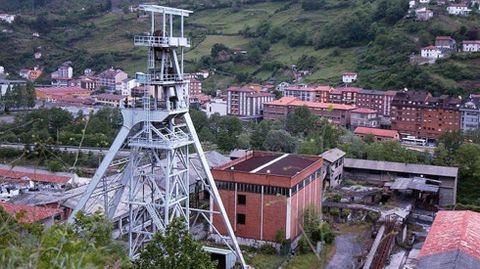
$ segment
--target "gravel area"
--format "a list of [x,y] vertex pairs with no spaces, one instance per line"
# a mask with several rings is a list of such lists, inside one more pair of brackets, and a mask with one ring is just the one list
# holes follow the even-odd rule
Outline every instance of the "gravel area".
[[350,269],[354,268],[354,262],[355,256],[360,255],[362,249],[361,244],[357,240],[357,235],[359,234],[353,233],[349,233],[347,234],[337,235],[335,239],[336,251],[334,255],[328,265],[326,269]]

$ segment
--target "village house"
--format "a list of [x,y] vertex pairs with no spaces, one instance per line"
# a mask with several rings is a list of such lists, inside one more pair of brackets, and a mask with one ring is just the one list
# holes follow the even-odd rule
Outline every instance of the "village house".
[[0,202],[0,206],[9,214],[14,218],[22,216],[17,220],[22,223],[37,223],[42,224],[46,227],[50,227],[57,222],[63,220],[63,210],[59,208],[56,208],[44,206],[35,206],[19,204]]
[[139,84],[135,78],[127,78],[123,80],[122,79],[122,83],[121,92],[117,93],[123,96],[131,96],[131,92],[133,88],[139,85]]
[[42,57],[42,53],[41,52],[38,52],[34,53],[34,58],[36,59],[40,59]]
[[448,5],[447,10],[448,14],[452,15],[463,16],[469,16],[471,11],[473,10],[469,9],[467,5],[463,3],[453,3]]
[[379,126],[380,124],[380,120],[377,111],[372,109],[366,108],[357,108],[353,110],[352,110],[350,114],[350,120],[351,128],[354,129],[359,126],[366,127],[370,127],[374,128]]
[[354,130],[354,134],[362,138],[362,139],[370,135],[374,137],[375,141],[394,140],[400,140],[400,136],[398,131],[394,130],[390,130],[374,128],[364,127],[358,127]]
[[430,20],[433,16],[433,11],[426,8],[427,7],[421,7],[423,8],[416,9],[415,12],[416,20],[421,21],[426,21]]
[[430,2],[430,0],[419,0],[419,3],[422,4],[429,4]]
[[303,101],[318,102],[328,102],[329,98],[329,93],[334,89],[329,86],[313,86],[309,87],[306,85],[300,84],[298,85],[290,86],[283,89],[283,96],[288,97],[294,97],[299,99]]
[[73,76],[73,68],[70,61],[68,61],[61,64],[56,71],[51,74],[52,84],[52,85],[59,86],[68,86],[70,85],[69,81],[72,80]]
[[[263,152],[253,151],[242,157],[215,168],[211,170],[230,221],[234,231],[241,244],[252,244],[266,242],[274,242],[279,240],[278,235],[280,230],[283,236],[282,240],[295,240],[302,234],[303,212],[308,207],[320,208],[322,199],[322,181],[325,175],[322,158],[318,156],[312,156],[283,153]],[[219,215],[213,214],[213,224],[223,234],[227,233]]]
[[435,47],[439,49],[443,52],[454,51],[456,51],[456,41],[450,36],[437,36],[435,42]]
[[421,49],[421,57],[434,60],[439,58],[443,58],[444,56],[444,55],[440,49],[435,46],[431,45],[432,46],[425,47]]
[[463,42],[463,52],[480,52],[480,40],[466,40],[464,41]]
[[9,24],[13,23],[15,19],[15,15],[8,14],[4,13],[0,13],[0,21],[1,21],[5,22]]
[[351,83],[357,80],[357,78],[358,74],[353,72],[345,72],[344,74],[343,72],[342,79],[343,83]]

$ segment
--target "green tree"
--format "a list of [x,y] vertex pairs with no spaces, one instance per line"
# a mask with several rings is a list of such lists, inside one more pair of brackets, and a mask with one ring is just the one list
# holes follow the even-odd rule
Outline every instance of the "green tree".
[[273,151],[282,152],[286,152],[290,153],[295,152],[296,146],[296,138],[292,137],[287,131],[283,130],[272,130],[268,132],[268,133],[263,146],[266,150]]
[[301,106],[303,107],[296,108],[292,113],[288,114],[286,121],[286,130],[293,134],[307,135],[309,131],[313,129],[315,124],[316,118],[310,111],[306,106]]
[[159,232],[156,233],[152,241],[147,244],[145,248],[140,254],[139,259],[134,262],[133,268],[138,269],[155,269],[159,268],[182,269],[191,269],[195,268],[204,269],[213,269],[217,266],[215,261],[211,261],[209,254],[202,250],[202,245],[193,238],[188,232],[183,222],[180,218],[176,218],[168,226],[164,236]]
[[263,145],[267,137],[268,133],[271,130],[272,126],[272,122],[270,121],[264,120],[255,126],[253,131],[251,134],[250,139],[250,143],[253,149],[261,150],[264,149]]

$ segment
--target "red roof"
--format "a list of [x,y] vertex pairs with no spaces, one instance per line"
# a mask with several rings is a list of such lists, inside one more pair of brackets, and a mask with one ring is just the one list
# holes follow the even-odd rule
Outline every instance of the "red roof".
[[343,92],[359,92],[363,89],[362,88],[352,87],[343,87],[345,88],[341,88],[339,89]]
[[438,48],[436,46],[432,45],[422,48],[422,50],[428,49],[429,50],[434,50],[432,49],[436,50]]
[[357,74],[358,73],[350,72],[346,72],[342,74],[344,75],[342,76],[356,76]]
[[72,178],[69,176],[62,176],[46,174],[36,173],[25,172],[6,169],[0,169],[0,177],[14,179],[20,179],[27,178],[33,181],[41,182],[54,183],[66,183]]
[[462,44],[480,44],[480,40],[466,40],[462,42],[464,43]]
[[450,36],[438,36],[437,35],[436,40],[452,40],[452,37]]
[[358,108],[354,110],[353,109],[352,113],[360,113],[364,114],[362,113],[368,114],[377,113],[377,111],[372,109],[366,108]]
[[398,131],[394,130],[388,130],[375,128],[361,127],[357,127],[354,131],[355,134],[368,135],[370,134],[376,136],[392,138],[398,138],[399,134]]
[[301,101],[300,99],[293,97],[282,97],[281,99],[268,102],[264,103],[264,105],[290,106],[306,106],[310,108],[334,109],[341,110],[352,110],[356,108],[354,106],[339,104],[327,103],[315,102],[305,101]]
[[3,207],[6,212],[14,216],[19,213],[24,215],[18,220],[21,222],[28,223],[32,223],[46,219],[62,213],[63,211],[59,209],[47,207],[34,206],[1,202],[0,201],[0,206]]
[[52,95],[53,94],[79,94],[77,93],[87,94],[91,92],[89,90],[74,86],[75,87],[52,87],[36,88],[37,91],[43,92],[43,93]]
[[464,252],[469,255],[480,259],[480,213],[469,211],[439,211],[434,221],[430,231],[420,252],[418,257],[427,256],[450,251],[457,250]]

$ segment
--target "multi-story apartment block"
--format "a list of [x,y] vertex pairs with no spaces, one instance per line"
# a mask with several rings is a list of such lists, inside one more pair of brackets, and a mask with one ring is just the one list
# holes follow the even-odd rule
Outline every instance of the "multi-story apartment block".
[[231,87],[227,89],[227,114],[242,117],[259,117],[262,115],[264,107],[264,103],[275,100],[275,95],[271,93],[263,92],[258,91],[249,87]]
[[[280,230],[283,235],[283,240],[288,239],[294,240],[301,235],[304,211],[308,208],[321,208],[323,179],[325,178],[326,172],[322,157],[314,156],[267,152],[257,152],[253,151],[242,157],[211,170],[233,229],[240,243],[246,243],[252,240],[267,241],[277,241]],[[213,214],[213,222],[222,234],[227,234],[219,214]]]
[[384,117],[389,117],[391,112],[391,104],[396,92],[394,91],[387,91],[367,90],[363,89],[358,92],[355,105],[360,108],[367,108],[375,110],[381,115],[386,116]]
[[189,95],[191,96],[198,95],[202,93],[202,83],[201,81],[194,78],[190,78],[189,87]]
[[296,85],[285,88],[283,94],[284,97],[294,97],[299,99],[303,101],[316,101],[316,92],[314,88],[313,87],[309,87],[302,85]]
[[292,112],[297,108],[305,106],[315,115],[321,118],[325,118],[334,123],[341,126],[348,127],[350,124],[350,112],[356,108],[350,105],[327,103],[313,102],[303,101],[297,98],[291,97],[283,97],[281,99],[269,102],[264,104],[264,119],[269,120],[283,120],[287,118],[288,114]]
[[106,87],[109,92],[115,92],[116,90],[121,91],[122,89],[122,81],[128,78],[128,74],[120,69],[115,69],[111,68],[104,71],[98,75],[99,80],[97,86],[100,87]]
[[396,94],[392,102],[392,129],[398,130],[402,136],[409,135],[424,139],[436,139],[444,132],[460,130],[460,100],[445,95],[438,97],[432,97],[429,93],[421,91],[417,92],[403,91]]
[[471,95],[468,99],[463,102],[460,108],[461,118],[461,127],[462,131],[466,132],[480,129],[480,95]]

